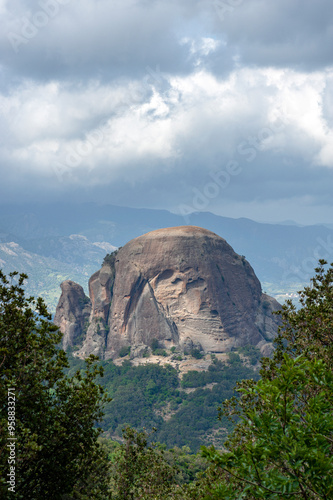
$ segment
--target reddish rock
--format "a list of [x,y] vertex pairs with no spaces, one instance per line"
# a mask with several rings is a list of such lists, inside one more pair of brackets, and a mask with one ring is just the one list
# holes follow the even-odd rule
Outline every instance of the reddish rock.
[[92,276],[89,285],[92,307],[89,326],[85,340],[78,354],[83,357],[92,352],[100,355],[106,359],[117,357],[121,347],[131,345],[133,352],[139,352],[145,346],[150,346],[155,338],[163,347],[179,346],[186,349],[191,345],[206,352],[228,352],[234,347],[250,344],[255,345],[274,338],[277,328],[277,319],[271,312],[281,307],[275,300],[262,293],[260,284],[252,268],[245,258],[237,255],[224,239],[207,230],[192,226],[184,226],[153,231],[128,242],[111,261],[111,265],[104,265],[100,271]]

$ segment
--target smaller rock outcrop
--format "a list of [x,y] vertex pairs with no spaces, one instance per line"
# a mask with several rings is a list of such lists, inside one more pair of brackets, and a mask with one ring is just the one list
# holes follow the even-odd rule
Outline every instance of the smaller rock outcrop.
[[92,275],[89,281],[89,293],[91,300],[91,312],[89,320],[89,324],[85,335],[84,342],[77,354],[80,357],[84,358],[92,354],[100,356],[104,351],[108,333],[109,332],[108,321],[110,308],[112,297],[115,274],[113,265],[108,264],[104,264],[101,269]]
[[54,323],[59,327],[63,334],[63,349],[67,350],[71,348],[77,347],[83,342],[89,322],[91,311],[91,301],[85,294],[83,288],[78,284],[70,280],[66,280],[60,285],[62,292],[58,304],[54,320]]

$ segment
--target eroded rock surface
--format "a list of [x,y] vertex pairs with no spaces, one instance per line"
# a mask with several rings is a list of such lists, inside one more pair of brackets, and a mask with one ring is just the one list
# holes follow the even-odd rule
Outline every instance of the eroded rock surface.
[[[270,313],[280,307],[274,299],[262,293],[260,284],[252,268],[245,258],[237,255],[225,240],[212,232],[198,227],[184,226],[156,230],[130,241],[119,251],[111,265],[106,265],[90,279],[89,287],[92,304],[88,330],[78,355],[83,357],[92,352],[107,359],[116,357],[123,346],[131,346],[131,352],[141,351],[155,339],[165,348],[176,346],[186,350],[192,347],[205,352],[219,353],[228,352],[231,348],[248,344],[262,345],[274,337],[277,327],[277,318]],[[62,321],[60,312],[57,308],[58,325]]]
[[103,358],[109,329],[108,324],[109,314],[112,297],[112,293],[114,281],[114,268],[107,265],[103,265],[100,271],[93,274],[89,281],[89,293],[91,300],[91,312],[88,326],[84,341],[77,354],[79,357],[84,358],[91,354],[95,354]]
[[67,350],[83,343],[84,339],[84,333],[87,328],[91,312],[91,302],[89,298],[85,296],[83,288],[79,285],[69,280],[62,282],[61,287],[62,292],[57,307],[54,322],[60,329],[63,334],[63,348]]

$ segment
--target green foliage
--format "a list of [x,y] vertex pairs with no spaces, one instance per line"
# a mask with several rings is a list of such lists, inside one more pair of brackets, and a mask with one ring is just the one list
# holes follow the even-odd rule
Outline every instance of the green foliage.
[[[110,436],[121,435],[121,430],[125,422],[130,426],[139,430],[156,428],[155,439],[171,448],[189,446],[193,451],[197,451],[201,445],[208,444],[205,436],[222,427],[225,434],[232,429],[233,425],[225,416],[220,424],[217,419],[218,408],[223,400],[234,396],[234,387],[236,383],[244,378],[258,378],[258,373],[243,365],[241,361],[229,366],[213,357],[213,362],[208,371],[199,372],[193,371],[184,374],[181,383],[178,377],[177,371],[169,365],[161,366],[153,363],[136,367],[127,360],[120,366],[114,365],[111,360],[100,362],[105,372],[103,377],[99,382],[113,399],[104,409],[105,416],[101,426]],[[75,369],[82,368],[82,361],[75,358],[69,357],[71,368],[68,374],[73,374]],[[167,412],[171,412],[168,420],[163,420],[162,413],[168,407]],[[197,389],[188,395],[183,389],[192,388]],[[215,385],[208,389],[203,386],[214,383]],[[214,444],[214,440],[209,438],[208,443]]]
[[176,447],[168,451],[165,446],[158,443],[150,443],[154,431],[150,434],[145,431],[138,432],[128,426],[123,429],[123,443],[118,443],[105,439],[100,440],[109,457],[111,464],[112,478],[111,482],[112,498],[117,499],[171,499],[184,499],[189,485],[205,472],[209,463],[198,454],[193,454],[188,446],[183,446],[182,448]]
[[169,464],[164,458],[164,451],[152,445],[148,446],[149,435],[146,431],[138,432],[128,427],[123,432],[124,443],[117,450],[114,457],[113,478],[113,498],[116,500],[126,499],[131,500],[142,498],[146,499],[167,498],[173,486],[176,473],[176,469]]
[[256,365],[261,358],[262,356],[260,351],[261,350],[256,347],[251,345],[248,345],[238,348],[238,352],[249,359],[251,365]]
[[326,270],[326,261],[320,259],[319,266],[315,269],[316,275],[311,280],[311,286],[303,288],[305,290],[299,292],[299,301],[301,306],[298,310],[289,299],[284,306],[281,313],[283,325],[279,330],[279,334],[275,342],[277,347],[274,358],[270,363],[267,359],[264,365],[268,371],[274,371],[274,365],[280,362],[283,357],[284,352],[290,353],[293,357],[302,354],[306,355],[309,359],[318,358],[325,360],[329,367],[333,369],[333,264]]
[[195,481],[199,474],[205,472],[209,464],[200,454],[194,454],[188,446],[184,445],[181,448],[177,446],[169,450],[164,450],[164,458],[171,466],[175,467],[177,472],[176,477],[176,483],[179,485],[189,484],[194,481]]
[[298,311],[289,300],[284,307],[281,314],[283,322],[276,340],[276,349],[272,359],[263,358],[261,374],[262,378],[259,382],[248,380],[238,384],[239,399],[225,402],[221,417],[228,414],[242,419],[226,443],[227,453],[221,454],[213,448],[204,448],[204,455],[211,460],[214,478],[209,485],[203,482],[197,485],[195,491],[200,491],[212,498],[235,499],[269,498],[273,500],[286,499],[324,499],[333,498],[333,354],[332,346],[333,316],[333,264],[325,271],[326,262],[321,260],[311,285],[299,293],[301,307]]
[[[256,373],[251,369],[243,365],[240,357],[235,353],[229,353],[229,365],[227,365],[221,361],[218,361],[216,357],[213,357],[213,363],[209,366],[208,371],[204,371],[200,372],[196,371],[190,371],[184,374],[181,383],[182,388],[188,388],[203,387],[208,384],[215,383],[223,383],[225,387],[226,385],[233,388],[237,381],[251,377],[257,377]],[[230,356],[233,361],[230,363]]]
[[102,408],[107,400],[102,387],[95,382],[97,376],[102,376],[102,369],[96,365],[94,356],[87,359],[84,373],[77,371],[74,377],[64,376],[64,368],[68,366],[66,354],[57,347],[61,339],[61,334],[51,322],[51,318],[42,299],[25,296],[23,285],[27,278],[26,274],[11,273],[8,279],[0,270],[0,358],[1,372],[0,397],[1,403],[0,426],[0,460],[1,470],[5,472],[0,481],[0,498],[7,498],[6,470],[8,472],[8,459],[7,394],[8,388],[14,388],[16,401],[15,429],[16,445],[16,499],[59,499],[63,494],[65,498],[108,498],[108,465],[97,441],[99,430],[94,427],[94,423],[101,421],[103,415]]
[[103,265],[107,265],[112,269],[114,269],[116,260],[116,257],[119,251],[122,247],[119,247],[118,249],[105,256],[103,261]]
[[158,356],[168,357],[168,354],[166,350],[161,348],[157,348],[152,351],[152,354]]
[[175,355],[170,359],[177,361],[182,361],[183,359],[181,355]]
[[202,387],[211,382],[212,382],[212,378],[210,373],[208,372],[199,372],[194,370],[188,372],[183,375],[181,383],[181,387],[185,389],[186,388],[193,388]]
[[160,343],[157,338],[153,338],[151,341],[150,345],[151,349],[153,355],[166,357],[169,355],[166,350],[160,347]]
[[[229,442],[229,452],[222,454],[213,449],[204,449],[204,455],[212,461],[215,465],[228,473],[232,479],[232,484],[224,484],[223,495],[216,498],[238,498],[235,494],[235,490],[242,493],[242,498],[267,498],[278,500],[285,498],[333,498],[333,457],[332,453],[333,419],[333,375],[322,360],[307,360],[300,356],[294,360],[286,354],[273,380],[261,380],[254,385],[243,386],[237,390],[244,394],[246,403],[241,405],[241,424],[237,430],[241,430],[242,440],[231,438]],[[251,398],[251,405],[246,398]],[[257,402],[261,403],[258,411]]]
[[238,353],[234,352],[230,352],[229,354],[228,352],[229,364],[231,364],[232,365],[241,363],[241,359]]
[[202,359],[204,357],[204,353],[195,348],[193,350],[192,348],[190,355],[191,353],[191,356],[197,359]]
[[[207,434],[222,427],[225,433],[232,430],[233,424],[229,421],[227,417],[223,418],[220,424],[217,421],[218,409],[220,402],[234,395],[234,387],[236,383],[244,378],[257,377],[257,374],[251,369],[243,366],[241,362],[232,366],[228,366],[218,360],[210,367],[209,371],[201,372],[192,371],[184,374],[181,384],[183,388],[193,387],[200,387],[196,390],[188,394],[181,393],[182,403],[176,413],[168,421],[164,422],[158,431],[156,438],[161,442],[166,443],[168,447],[188,445],[193,451],[197,451],[200,446],[207,442]],[[211,389],[204,389],[204,385],[212,383],[216,384]],[[214,441],[210,438],[210,444]]]
[[[57,348],[62,336],[52,324],[42,299],[26,298],[22,287],[26,276],[13,273],[8,279],[0,272],[0,359],[1,373],[0,396],[2,401],[0,421],[0,466],[5,471],[7,467],[7,387],[16,387],[16,412],[16,498],[33,499],[140,499],[263,499],[333,499],[333,265],[326,270],[326,261],[321,261],[311,285],[300,292],[301,309],[297,310],[289,300],[281,312],[283,322],[276,341],[276,350],[272,359],[262,358],[261,381],[252,369],[243,365],[240,355],[247,357],[253,366],[260,358],[259,350],[249,345],[230,353],[227,365],[212,355],[212,364],[206,372],[187,372],[179,383],[177,371],[170,366],[151,364],[135,367],[127,360],[117,367],[110,361],[97,363],[93,356],[86,363],[71,357],[69,366],[64,352]],[[125,429],[122,444],[98,437],[100,431],[93,426],[99,424],[112,435],[119,433],[126,422],[140,430]],[[222,451],[215,434],[220,430],[225,436],[233,429]],[[156,426],[155,436],[163,445],[154,445],[145,429]],[[7,486],[4,477],[0,482],[0,497],[6,497]],[[203,458],[191,453],[204,443]],[[155,338],[151,346],[153,352],[163,351]],[[114,398],[106,402],[105,389]],[[169,411],[168,419],[161,418],[165,411]],[[102,408],[107,402],[104,422]],[[218,406],[226,399],[222,410]],[[188,394],[183,390],[196,389]],[[215,421],[218,414],[222,422]]]
[[154,351],[154,350],[159,348],[159,342],[157,338],[153,338],[151,342],[151,345],[150,346],[153,351]]
[[120,349],[119,354],[119,356],[122,357],[124,357],[130,354],[131,347],[129,346],[124,346]]
[[169,366],[164,367],[154,364],[143,365],[135,367],[128,361],[119,366],[114,365],[111,361],[101,362],[104,369],[104,376],[100,382],[112,397],[112,402],[106,405],[105,412],[105,417],[102,425],[105,430],[114,435],[119,426],[123,426],[125,421],[131,426],[139,429],[156,427],[160,428],[163,423],[163,419],[157,415],[155,410],[166,401],[175,400],[180,394],[178,388],[179,382],[176,370]]

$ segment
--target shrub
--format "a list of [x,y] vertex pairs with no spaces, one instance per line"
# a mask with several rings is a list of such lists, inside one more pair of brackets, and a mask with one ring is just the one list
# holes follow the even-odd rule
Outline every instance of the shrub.
[[119,354],[119,356],[122,357],[124,357],[130,354],[131,347],[129,346],[124,346],[120,349]]
[[191,356],[197,359],[202,359],[204,357],[204,353],[200,351],[199,350],[194,348],[191,352]]

